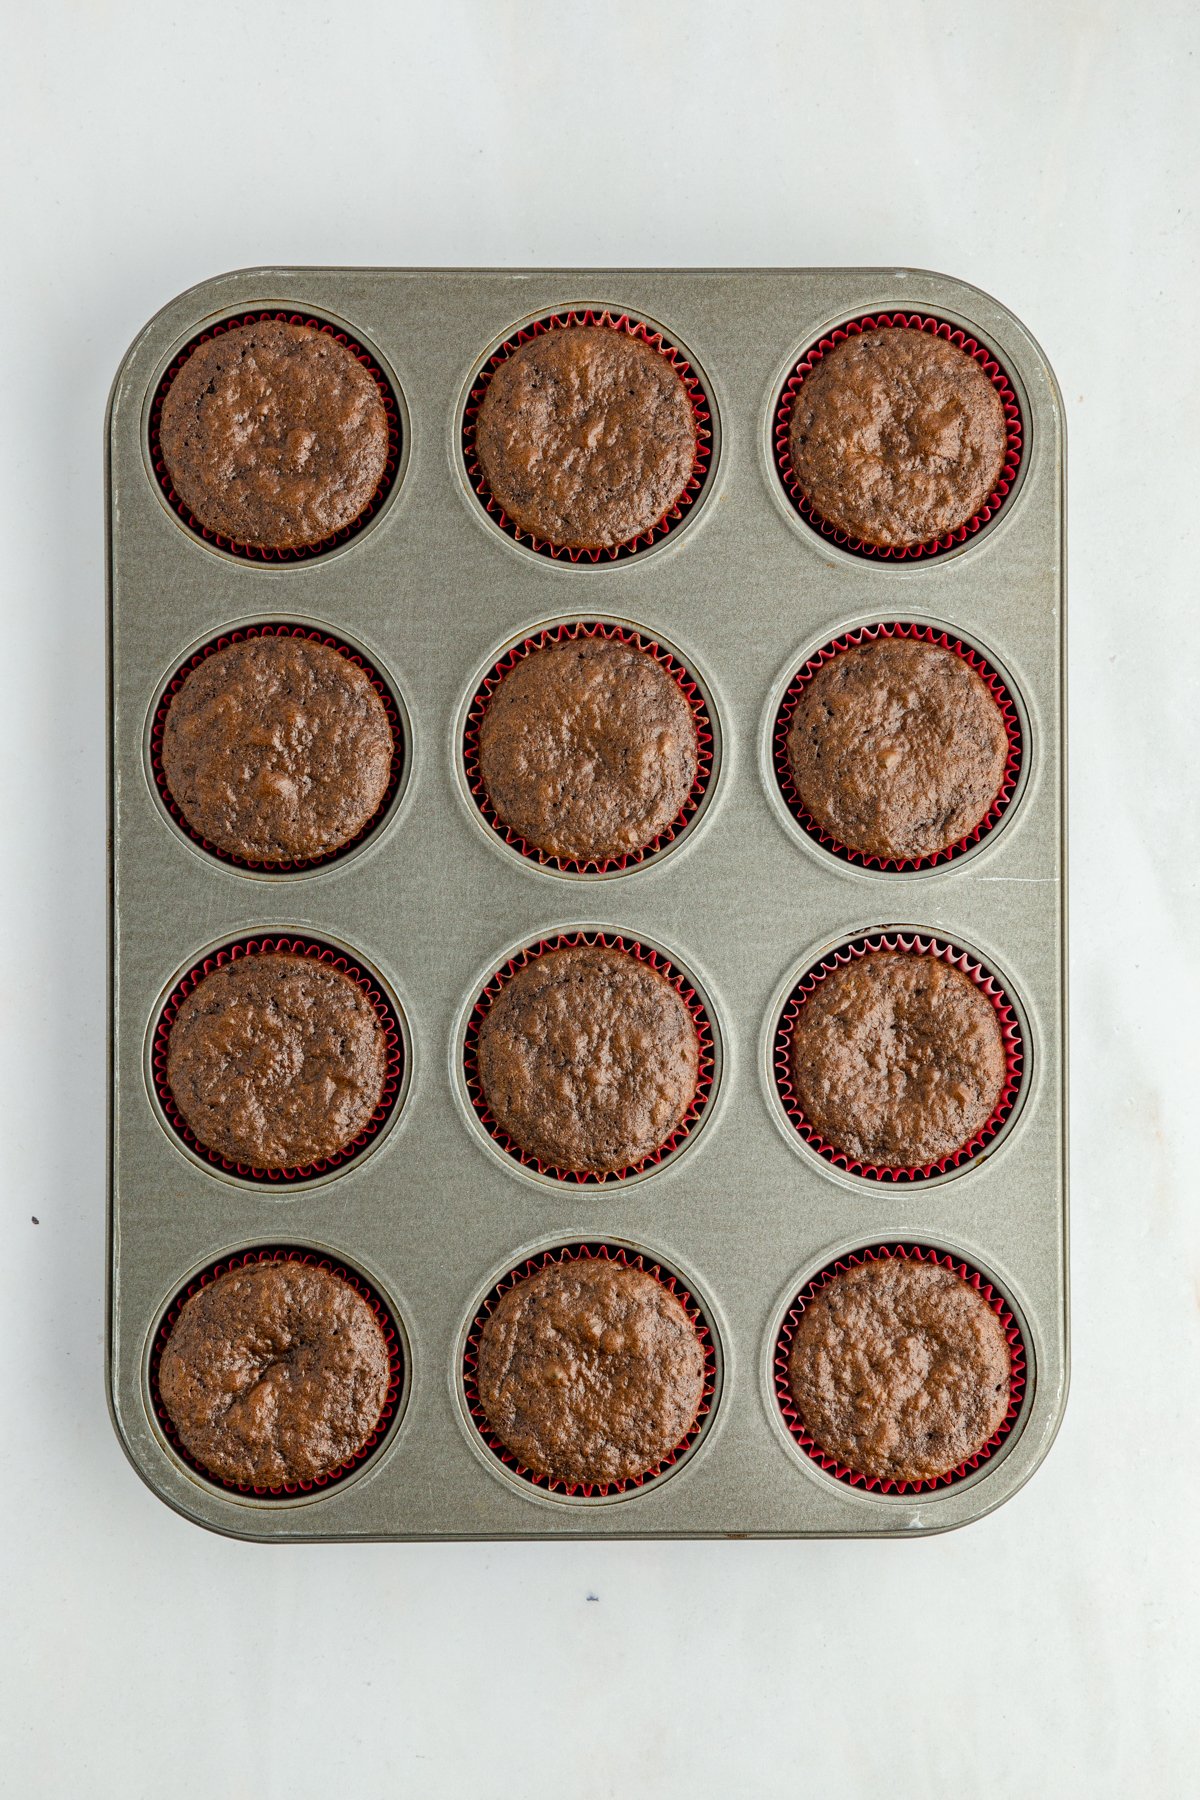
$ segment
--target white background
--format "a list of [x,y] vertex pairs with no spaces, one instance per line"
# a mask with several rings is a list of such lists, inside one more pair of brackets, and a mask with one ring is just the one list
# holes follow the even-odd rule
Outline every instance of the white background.
[[[517,1800],[1027,1797],[1183,1796],[1196,1793],[1199,1267],[1197,1217],[1198,555],[1198,14],[1188,0],[860,0],[817,7],[808,0],[430,0],[372,4],[6,0],[0,126],[0,476],[6,696],[0,701],[5,1049],[0,1085],[3,1478],[0,1484],[0,1792],[14,1796]],[[140,324],[175,292],[221,269],[253,264],[902,264],[947,270],[992,291],[1028,323],[1056,366],[1069,407],[1071,520],[1074,1385],[1060,1440],[1032,1484],[997,1514],[955,1535],[921,1542],[260,1548],[209,1537],[164,1509],[129,1471],[110,1429],[103,1394],[104,1081],[103,405],[115,365]]]

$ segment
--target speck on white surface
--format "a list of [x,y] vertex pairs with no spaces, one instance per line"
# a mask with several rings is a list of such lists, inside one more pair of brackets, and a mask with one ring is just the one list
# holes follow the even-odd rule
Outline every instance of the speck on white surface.
[[[1198,465],[1197,11],[1187,0],[899,1],[816,7],[805,0],[438,1],[437,5],[48,0],[6,9],[0,140],[0,505],[3,509],[2,870],[3,1129],[0,1792],[17,1800],[251,1799],[580,1800],[820,1796],[820,1800],[1170,1800],[1196,1792],[1200,1266],[1194,1119],[1200,1087]],[[943,269],[995,293],[1032,328],[1058,371],[1070,415],[1074,1385],[1059,1443],[1031,1484],[997,1514],[955,1535],[919,1542],[260,1548],[206,1536],[162,1507],[128,1469],[107,1421],[103,1390],[104,1081],[103,408],[113,370],[135,330],[170,295],[223,268],[266,264],[873,264]]]

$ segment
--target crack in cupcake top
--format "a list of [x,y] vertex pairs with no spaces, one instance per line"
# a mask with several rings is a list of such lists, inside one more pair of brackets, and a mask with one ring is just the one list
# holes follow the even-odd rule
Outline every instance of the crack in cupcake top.
[[617,858],[645,847],[679,815],[692,789],[698,765],[697,731],[691,708],[677,681],[649,654],[636,646],[601,638],[579,638],[540,647],[518,661],[489,696],[479,730],[479,768],[490,802],[500,821],[541,852],[585,861]]
[[963,526],[979,512],[1002,478],[1007,450],[1007,423],[1003,401],[988,375],[968,352],[932,333],[889,324],[843,339],[822,355],[797,389],[790,418],[789,449],[794,474],[816,515],[852,539],[877,548],[904,548],[927,542]]
[[605,326],[554,327],[528,340],[497,366],[488,383],[475,425],[475,450],[492,495],[519,529],[558,547],[584,549],[615,548],[654,526],[683,495],[695,466],[697,441],[695,414],[686,386],[668,358],[641,339]]
[[390,1354],[382,1327],[370,1303],[338,1275],[318,1267],[274,1262],[251,1264],[225,1273],[186,1300],[163,1348],[157,1375],[161,1401],[184,1449],[211,1475],[244,1487],[272,1487],[324,1477],[357,1455],[380,1423],[391,1380]]
[[623,949],[584,944],[540,952],[507,978],[491,1001],[477,1032],[477,1063],[481,1095],[493,1119],[522,1152],[555,1169],[616,1173],[657,1152],[682,1122],[696,1094],[700,1056],[697,1029],[686,1004],[668,979]]
[[204,528],[257,549],[292,549],[319,544],[353,523],[370,503],[385,473],[389,448],[389,417],[377,382],[348,347],[314,325],[265,318],[229,329],[197,345],[173,378],[162,404],[159,437],[164,464],[178,496]]
[[820,1451],[853,1472],[880,1480],[915,1482],[943,1477],[983,1449],[1006,1420],[1011,1396],[1012,1358],[1003,1322],[977,1287],[941,1264],[894,1257],[869,1260],[837,1273],[806,1300],[793,1333],[788,1362],[788,1384],[799,1418]]

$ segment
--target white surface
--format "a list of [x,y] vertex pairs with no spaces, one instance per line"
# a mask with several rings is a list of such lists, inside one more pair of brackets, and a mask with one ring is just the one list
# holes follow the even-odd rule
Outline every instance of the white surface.
[[[821,1796],[821,1800],[1186,1795],[1195,1790],[1198,1230],[1192,1143],[1198,1061],[1197,442],[1196,10],[1185,0],[804,5],[467,0],[347,6],[13,1],[7,10],[0,239],[5,665],[3,780],[4,1233],[0,1254],[5,1476],[0,1492],[0,1791],[9,1796],[393,1797]],[[126,1466],[106,1416],[102,1379],[104,886],[102,413],[111,373],[138,325],[174,292],[224,267],[268,263],[902,264],[947,270],[993,291],[1028,323],[1058,369],[1070,415],[1073,730],[1074,1390],[1058,1445],[1030,1486],[995,1516],[951,1537],[916,1543],[252,1548],[205,1535],[162,1508]]]

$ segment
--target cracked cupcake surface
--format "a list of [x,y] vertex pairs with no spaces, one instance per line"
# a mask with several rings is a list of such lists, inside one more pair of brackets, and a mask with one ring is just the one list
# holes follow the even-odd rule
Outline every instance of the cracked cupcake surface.
[[655,1469],[693,1429],[704,1393],[704,1349],[684,1308],[660,1281],[646,1272],[599,1258],[552,1264],[523,1279],[501,1296],[481,1329],[476,1379],[480,1405],[495,1435],[528,1471],[568,1484],[602,1484],[637,1478]]
[[1003,783],[1010,744],[1001,710],[980,676],[953,650],[916,639],[880,638],[844,649],[822,665],[802,687],[788,728],[787,755],[799,802],[825,832],[858,854],[901,860],[930,856],[962,840],[986,817]]
[[166,1076],[177,1109],[201,1145],[238,1164],[265,1169],[301,1168],[345,1149],[367,1126],[382,1097],[388,1061],[387,1033],[377,1011],[355,981],[343,972],[313,958],[287,952],[255,952],[214,968],[183,998],[169,1031]]
[[230,328],[198,345],[177,372],[164,398],[158,432],[163,460],[176,493],[202,527],[258,549],[293,549],[318,544],[354,522],[371,501],[385,473],[389,447],[389,421],[378,383],[348,347],[317,327],[269,319]]
[[921,953],[871,951],[837,967],[817,982],[799,1009],[791,1034],[789,1061],[794,1094],[807,1123],[833,1149],[874,1167],[911,1169],[931,1165],[961,1149],[993,1117],[1007,1077],[1003,1033],[992,1002],[965,972],[937,957]]
[[1003,401],[989,377],[969,353],[944,339],[912,327],[875,328],[841,340],[814,364],[795,393],[788,437],[792,467],[809,504],[822,519],[855,540],[876,548],[907,548],[956,530],[979,512],[1000,481],[1007,452],[1007,422]]
[[159,1395],[183,1446],[212,1475],[242,1486],[274,1487],[324,1476],[358,1455],[376,1428],[385,1405],[391,1376],[388,1346],[380,1322],[368,1301],[337,1274],[317,1267],[286,1262],[251,1264],[221,1276],[186,1300],[161,1355],[158,1378]]
[[558,547],[584,549],[616,548],[657,524],[682,495],[692,475],[696,454],[696,421],[687,388],[668,357],[640,338],[602,325],[552,328],[528,340],[497,366],[487,385],[475,426],[475,449],[490,492],[518,529]]
[[690,1010],[669,980],[625,950],[584,944],[540,953],[517,969],[494,996],[478,1031],[477,1062],[481,1094],[493,1118],[521,1150],[550,1168],[615,1173],[655,1153],[681,1124],[695,1095],[699,1066],[699,1042]]
[[543,853],[584,861],[616,858],[638,851],[658,837],[678,817],[691,791],[698,765],[698,741],[692,710],[678,682],[647,652],[636,646],[602,638],[581,638],[541,646],[519,660],[490,695],[479,731],[479,771],[499,821]]
[[855,1473],[882,1480],[917,1481],[943,1477],[978,1453],[1001,1427],[1008,1412],[1011,1390],[1011,1354],[1002,1321],[975,1286],[944,1265],[894,1257],[867,1261],[838,1273],[805,1303],[793,1336],[788,1363],[789,1388],[800,1419],[820,1450]]
[[161,759],[168,790],[188,825],[216,849],[248,860],[276,863],[329,856],[354,838],[376,814],[388,789],[395,744],[385,704],[365,671],[331,646],[291,636],[258,636],[234,643],[212,653],[188,674],[169,704],[163,729]]

